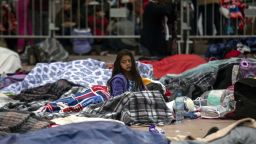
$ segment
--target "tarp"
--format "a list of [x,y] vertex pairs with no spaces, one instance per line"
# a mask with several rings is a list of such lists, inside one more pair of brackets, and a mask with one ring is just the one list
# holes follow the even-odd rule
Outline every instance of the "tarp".
[[167,74],[179,74],[195,67],[201,64],[207,63],[206,62],[206,60],[205,60],[201,57],[197,55],[193,55],[179,54],[181,55],[176,55],[168,57],[165,58],[159,61],[140,61],[147,64],[151,64],[153,67],[154,77],[158,79]]
[[11,135],[6,137],[0,137],[0,143],[3,144],[15,143],[20,144],[169,144],[168,140],[163,136],[159,134],[150,133],[150,132],[137,131],[133,130],[126,126],[118,122],[106,122],[99,121],[95,122],[89,122],[79,123],[61,126],[53,128],[45,129],[39,131],[22,134]]

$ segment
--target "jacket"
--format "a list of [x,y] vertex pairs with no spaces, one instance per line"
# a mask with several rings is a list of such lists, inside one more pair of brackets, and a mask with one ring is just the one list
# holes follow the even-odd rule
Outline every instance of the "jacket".
[[[127,91],[129,91],[129,84],[128,80],[124,75],[120,73],[121,74],[118,74],[111,78],[109,82],[110,89],[109,92],[111,96],[115,96],[120,95],[126,92]],[[140,91],[146,90],[145,89],[144,87],[140,87],[139,90]]]
[[128,86],[128,81],[124,75],[122,74],[118,74],[116,75],[110,79],[109,83],[110,89],[110,95],[112,96],[116,96],[121,94],[127,91],[128,91],[129,85]]

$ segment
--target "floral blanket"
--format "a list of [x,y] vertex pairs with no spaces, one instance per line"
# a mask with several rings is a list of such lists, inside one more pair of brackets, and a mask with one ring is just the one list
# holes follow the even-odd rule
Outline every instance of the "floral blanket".
[[[112,70],[108,69],[105,62],[100,61],[88,58],[88,59],[71,61],[69,62],[65,62],[43,63],[38,63],[25,78],[23,81],[12,84],[0,90],[0,93],[7,93],[18,94],[22,91],[31,88],[39,87],[48,83],[53,83],[61,79],[65,79],[75,84],[87,87],[94,85],[106,85],[107,81],[111,76]],[[140,72],[142,77],[153,78],[153,69],[151,65],[137,62],[137,66]]]

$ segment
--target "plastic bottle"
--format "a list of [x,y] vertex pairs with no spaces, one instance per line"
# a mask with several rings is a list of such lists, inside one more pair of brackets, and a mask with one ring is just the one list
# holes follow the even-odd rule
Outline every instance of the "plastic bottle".
[[164,135],[165,133],[161,128],[157,127],[153,124],[152,123],[149,127],[149,132],[157,134],[161,134]]
[[185,108],[184,97],[182,94],[182,90],[180,89],[178,89],[176,94],[175,103],[175,116],[176,122],[174,123],[178,124],[181,123],[184,119],[184,111],[185,113],[184,108]]

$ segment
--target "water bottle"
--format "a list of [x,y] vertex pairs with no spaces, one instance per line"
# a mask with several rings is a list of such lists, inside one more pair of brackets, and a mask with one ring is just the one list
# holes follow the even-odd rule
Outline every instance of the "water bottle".
[[177,90],[175,101],[175,116],[176,122],[174,123],[178,124],[181,123],[184,119],[184,111],[185,113],[184,108],[185,108],[184,97],[182,94],[182,90],[178,89],[180,90]]
[[164,135],[165,133],[161,128],[157,127],[153,124],[152,123],[149,127],[149,132],[156,134],[159,134]]

